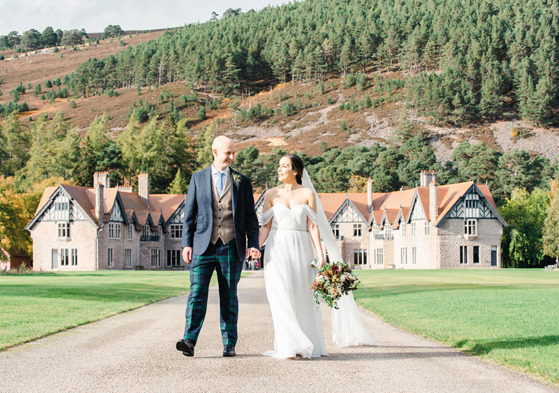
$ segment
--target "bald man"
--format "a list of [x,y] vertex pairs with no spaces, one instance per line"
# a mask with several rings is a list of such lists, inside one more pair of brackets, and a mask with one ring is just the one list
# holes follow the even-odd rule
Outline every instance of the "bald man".
[[219,136],[213,141],[212,148],[214,160],[211,166],[193,174],[185,202],[182,247],[182,256],[186,263],[190,264],[190,294],[188,298],[186,310],[186,325],[183,339],[177,342],[176,348],[186,356],[192,356],[206,312],[209,284],[214,270],[216,269],[219,287],[221,327],[224,357],[231,357],[236,355],[238,307],[237,288],[245,258],[249,254],[256,259],[260,257],[258,241],[259,226],[254,207],[253,193],[250,179],[230,168],[236,153],[234,141],[224,136]]

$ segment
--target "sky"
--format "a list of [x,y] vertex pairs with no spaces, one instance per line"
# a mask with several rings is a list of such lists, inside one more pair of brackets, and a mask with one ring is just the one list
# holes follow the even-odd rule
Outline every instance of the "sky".
[[210,19],[213,10],[220,15],[229,8],[241,8],[243,13],[251,9],[259,10],[269,5],[287,4],[288,0],[0,0],[0,35],[6,35],[12,31],[17,31],[20,35],[25,31],[33,28],[41,32],[48,26],[52,26],[55,30],[84,29],[89,33],[101,32],[109,25],[119,25],[124,30],[146,30],[182,26],[189,23],[204,22]]

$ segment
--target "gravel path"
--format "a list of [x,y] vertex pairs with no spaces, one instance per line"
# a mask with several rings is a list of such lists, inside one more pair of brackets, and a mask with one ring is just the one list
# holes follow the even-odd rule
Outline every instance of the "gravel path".
[[223,358],[219,327],[217,287],[211,289],[207,317],[193,358],[186,358],[174,349],[175,342],[182,336],[186,296],[170,299],[10,349],[0,353],[0,392],[267,392],[545,392],[559,392],[554,388],[396,328],[363,311],[361,315],[368,329],[379,343],[380,347],[338,348],[330,343],[330,315],[328,309],[322,308],[326,335],[330,356],[312,360],[280,360],[260,356],[262,352],[272,348],[273,326],[264,288],[262,271],[258,271],[242,279],[239,288],[240,303],[239,340],[236,358]]

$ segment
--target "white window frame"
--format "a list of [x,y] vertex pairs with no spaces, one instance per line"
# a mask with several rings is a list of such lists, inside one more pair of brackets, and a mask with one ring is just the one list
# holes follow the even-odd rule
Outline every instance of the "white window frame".
[[415,265],[416,263],[417,265],[417,247],[412,247],[412,259],[411,263]]
[[468,250],[467,252],[468,247],[466,246],[460,246],[460,264],[468,264]]
[[127,239],[133,239],[133,224],[129,224],[127,227]]
[[107,264],[108,267],[112,267],[114,262],[113,258],[114,256],[113,249],[108,247],[107,252],[108,250],[107,257],[108,255]]
[[402,222],[400,226],[401,230],[401,236],[403,237],[407,237],[407,226],[405,222]]
[[426,220],[425,223],[424,232],[425,236],[431,235],[430,234],[430,225],[429,221]]
[[151,249],[150,252],[150,259],[151,267],[160,267],[160,250],[158,249]]
[[58,233],[58,238],[61,239],[66,239],[70,238],[70,223],[68,222],[59,222],[57,223]]
[[170,238],[173,239],[182,239],[183,224],[171,224],[170,227]]
[[383,248],[376,248],[374,251],[374,264],[377,265],[382,265],[384,264],[383,255],[384,257]]
[[60,266],[69,266],[69,249],[61,249],[59,250]]
[[[473,264],[479,264],[480,262],[480,246],[478,245],[474,245],[473,248],[473,255],[472,260]],[[477,254],[477,262],[476,259],[476,255]],[[477,249],[477,253],[476,253],[476,249]]]
[[362,224],[353,224],[353,237],[362,237]]
[[401,250],[401,264],[406,265],[407,265],[407,247],[402,247]]
[[477,236],[477,220],[475,219],[466,219],[464,223],[464,234],[467,236]]
[[71,249],[71,265],[73,266],[77,266],[78,264],[78,249]]
[[367,265],[367,249],[354,249],[354,265]]
[[127,267],[131,267],[132,265],[132,254],[131,249],[125,249],[125,266]]
[[180,266],[182,261],[181,255],[181,251],[179,250],[167,250],[167,266],[170,267]]
[[332,224],[332,229],[335,239],[336,240],[340,240],[340,225],[338,224]]
[[417,227],[416,222],[412,222],[411,225],[411,236],[413,237],[417,236]]
[[121,231],[121,227],[120,223],[109,223],[109,233],[108,235],[109,239],[120,239]]

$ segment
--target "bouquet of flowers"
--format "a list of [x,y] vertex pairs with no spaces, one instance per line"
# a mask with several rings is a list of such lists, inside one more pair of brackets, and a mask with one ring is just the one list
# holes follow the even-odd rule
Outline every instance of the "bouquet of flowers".
[[341,297],[356,289],[360,281],[352,272],[350,266],[345,262],[335,262],[321,268],[311,286],[316,303],[319,304],[319,298],[321,297],[329,307],[332,307],[338,310],[337,302]]

